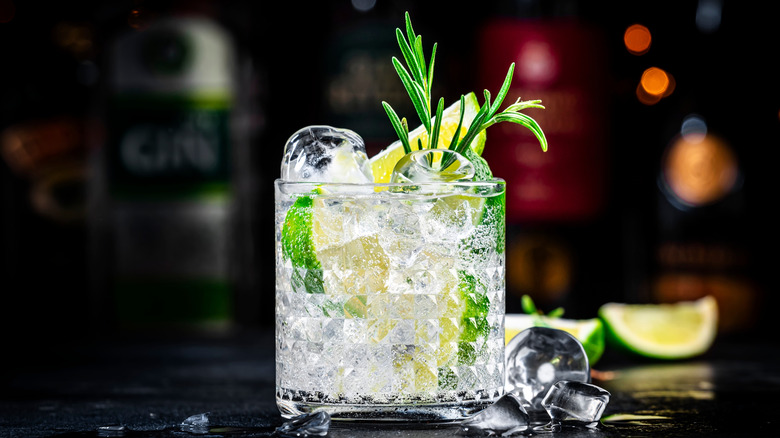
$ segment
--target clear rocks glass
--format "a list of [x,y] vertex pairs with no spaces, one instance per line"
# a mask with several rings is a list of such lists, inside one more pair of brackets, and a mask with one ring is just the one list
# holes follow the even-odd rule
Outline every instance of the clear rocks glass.
[[496,179],[484,182],[430,182],[370,184],[275,182],[276,286],[276,394],[278,408],[286,418],[325,410],[333,419],[400,420],[459,420],[492,404],[504,393],[505,231],[505,182]]

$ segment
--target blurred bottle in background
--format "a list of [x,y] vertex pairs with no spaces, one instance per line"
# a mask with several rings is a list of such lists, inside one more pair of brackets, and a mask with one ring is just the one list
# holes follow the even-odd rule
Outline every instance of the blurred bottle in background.
[[247,166],[245,131],[241,132],[241,102],[238,85],[241,75],[238,49],[231,33],[205,11],[176,6],[166,10],[132,10],[128,19],[131,28],[113,38],[107,49],[107,60],[103,146],[96,150],[91,191],[91,269],[98,318],[114,320],[123,328],[181,328],[213,333],[225,331],[235,322],[234,304],[236,283],[233,270],[243,245],[250,245],[246,221],[238,221],[240,209],[248,206],[238,202],[246,188],[241,176],[249,170],[235,165],[237,161]]
[[618,256],[609,233],[603,232],[609,175],[608,114],[608,52],[601,29],[591,25],[581,16],[576,3],[563,1],[550,2],[513,1],[483,24],[479,37],[479,83],[496,94],[511,62],[515,63],[513,80],[505,105],[517,100],[541,99],[545,110],[530,110],[526,113],[537,120],[546,134],[550,149],[544,153],[532,134],[511,124],[499,124],[488,131],[488,145],[484,152],[494,174],[507,180],[507,312],[520,312],[520,296],[528,294],[543,311],[564,305],[568,316],[582,315],[592,317],[598,305],[610,288],[604,282],[610,280],[606,266]]
[[708,118],[696,113],[689,113],[681,120],[679,132],[670,139],[659,164],[657,200],[651,251],[651,279],[648,300],[655,302],[672,302],[697,299],[707,295],[715,297],[720,308],[719,327],[722,334],[756,329],[760,313],[761,294],[756,279],[750,248],[744,184],[745,173],[737,150],[727,132],[719,131],[718,124],[710,127]]
[[[772,179],[765,170],[771,167],[757,145],[771,143],[776,136],[777,117],[776,102],[768,92],[765,68],[756,68],[768,58],[760,50],[760,35],[770,31],[751,8],[724,8],[721,2],[703,1],[693,4],[633,14],[634,19],[623,22],[625,49],[620,52],[618,75],[630,79],[631,86],[623,86],[622,112],[615,117],[629,141],[616,148],[617,178],[626,196],[621,198],[622,270],[624,274],[623,300],[634,302],[673,302],[713,295],[719,304],[720,333],[754,331],[767,313],[762,283],[762,251],[772,247],[761,211],[767,204],[765,181]],[[739,108],[724,110],[723,91],[732,87],[740,89]],[[732,61],[737,55],[756,62],[748,67]],[[757,29],[754,35],[740,30],[748,27]]]
[[[396,28],[404,29],[404,13],[408,11],[417,33],[425,36],[423,44],[426,60],[430,59],[432,45],[436,42],[435,35],[425,27],[427,21],[423,18],[424,6],[414,6],[403,2],[389,1],[354,0],[349,2],[331,2],[328,9],[330,28],[327,34],[325,46],[320,54],[324,68],[322,88],[323,110],[321,116],[331,125],[350,129],[360,134],[365,141],[368,155],[372,157],[397,137],[381,104],[382,100],[389,102],[398,113],[409,120],[410,129],[416,127],[419,122],[407,93],[391,62],[392,57],[402,58],[396,35]],[[447,75],[441,73],[434,81],[434,96],[440,96],[447,83]]]

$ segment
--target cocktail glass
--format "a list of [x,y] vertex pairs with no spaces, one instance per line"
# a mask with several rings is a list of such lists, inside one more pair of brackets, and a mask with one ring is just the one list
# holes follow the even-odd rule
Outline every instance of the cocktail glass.
[[276,402],[285,418],[323,410],[335,420],[459,420],[488,406],[504,393],[505,233],[505,181],[497,179],[486,181],[386,184],[348,184],[275,181],[276,277]]

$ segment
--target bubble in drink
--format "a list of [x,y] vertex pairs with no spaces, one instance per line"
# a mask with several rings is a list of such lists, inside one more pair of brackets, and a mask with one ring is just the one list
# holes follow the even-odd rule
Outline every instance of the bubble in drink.
[[542,401],[543,406],[550,416],[553,428],[567,425],[595,427],[601,417],[610,398],[609,392],[595,385],[581,382],[564,380],[556,382],[551,388]]
[[282,436],[304,437],[307,436],[324,436],[328,434],[331,420],[330,415],[324,411],[318,411],[294,417],[277,428],[276,432]]
[[530,412],[545,412],[541,403],[542,399],[556,382],[562,380],[589,382],[590,374],[588,360],[582,345],[575,337],[565,331],[546,327],[532,327],[519,333],[506,345],[506,391],[522,395],[526,409]]
[[530,418],[523,405],[520,397],[512,393],[507,393],[493,404],[475,415],[465,420],[461,424],[461,435],[471,436],[508,435],[519,432],[525,431],[529,426],[530,422]]
[[391,178],[391,182],[396,183],[423,182],[447,182],[473,180],[475,172],[474,165],[462,155],[454,151],[446,149],[422,149],[409,153],[399,160],[394,169]]
[[287,142],[281,166],[281,179],[287,181],[333,182],[342,183],[373,183],[373,176],[366,152],[364,141],[358,134],[350,130],[321,125],[305,127],[293,134]]

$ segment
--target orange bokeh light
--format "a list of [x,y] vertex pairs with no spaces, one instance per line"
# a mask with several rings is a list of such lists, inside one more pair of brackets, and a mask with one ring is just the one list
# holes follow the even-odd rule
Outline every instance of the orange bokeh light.
[[714,202],[732,191],[738,181],[738,167],[737,158],[732,149],[725,141],[711,134],[707,134],[699,136],[681,136],[673,142],[665,153],[663,169],[664,182],[673,195],[682,203],[689,206],[700,206]]
[[627,28],[624,34],[624,44],[629,52],[635,55],[641,55],[645,53],[649,50],[652,40],[652,36],[648,28],[640,24],[633,24]]
[[671,82],[669,75],[663,70],[657,67],[650,67],[643,72],[640,83],[645,92],[651,95],[658,96],[663,96],[667,95]]
[[676,86],[676,82],[673,75],[657,67],[649,67],[643,74],[636,88],[636,95],[638,100],[645,105],[652,105],[658,103],[661,99],[670,95],[674,90]]
[[653,105],[659,102],[662,96],[656,95],[652,95],[646,92],[640,83],[636,88],[636,94],[637,98],[642,104],[649,105]]

